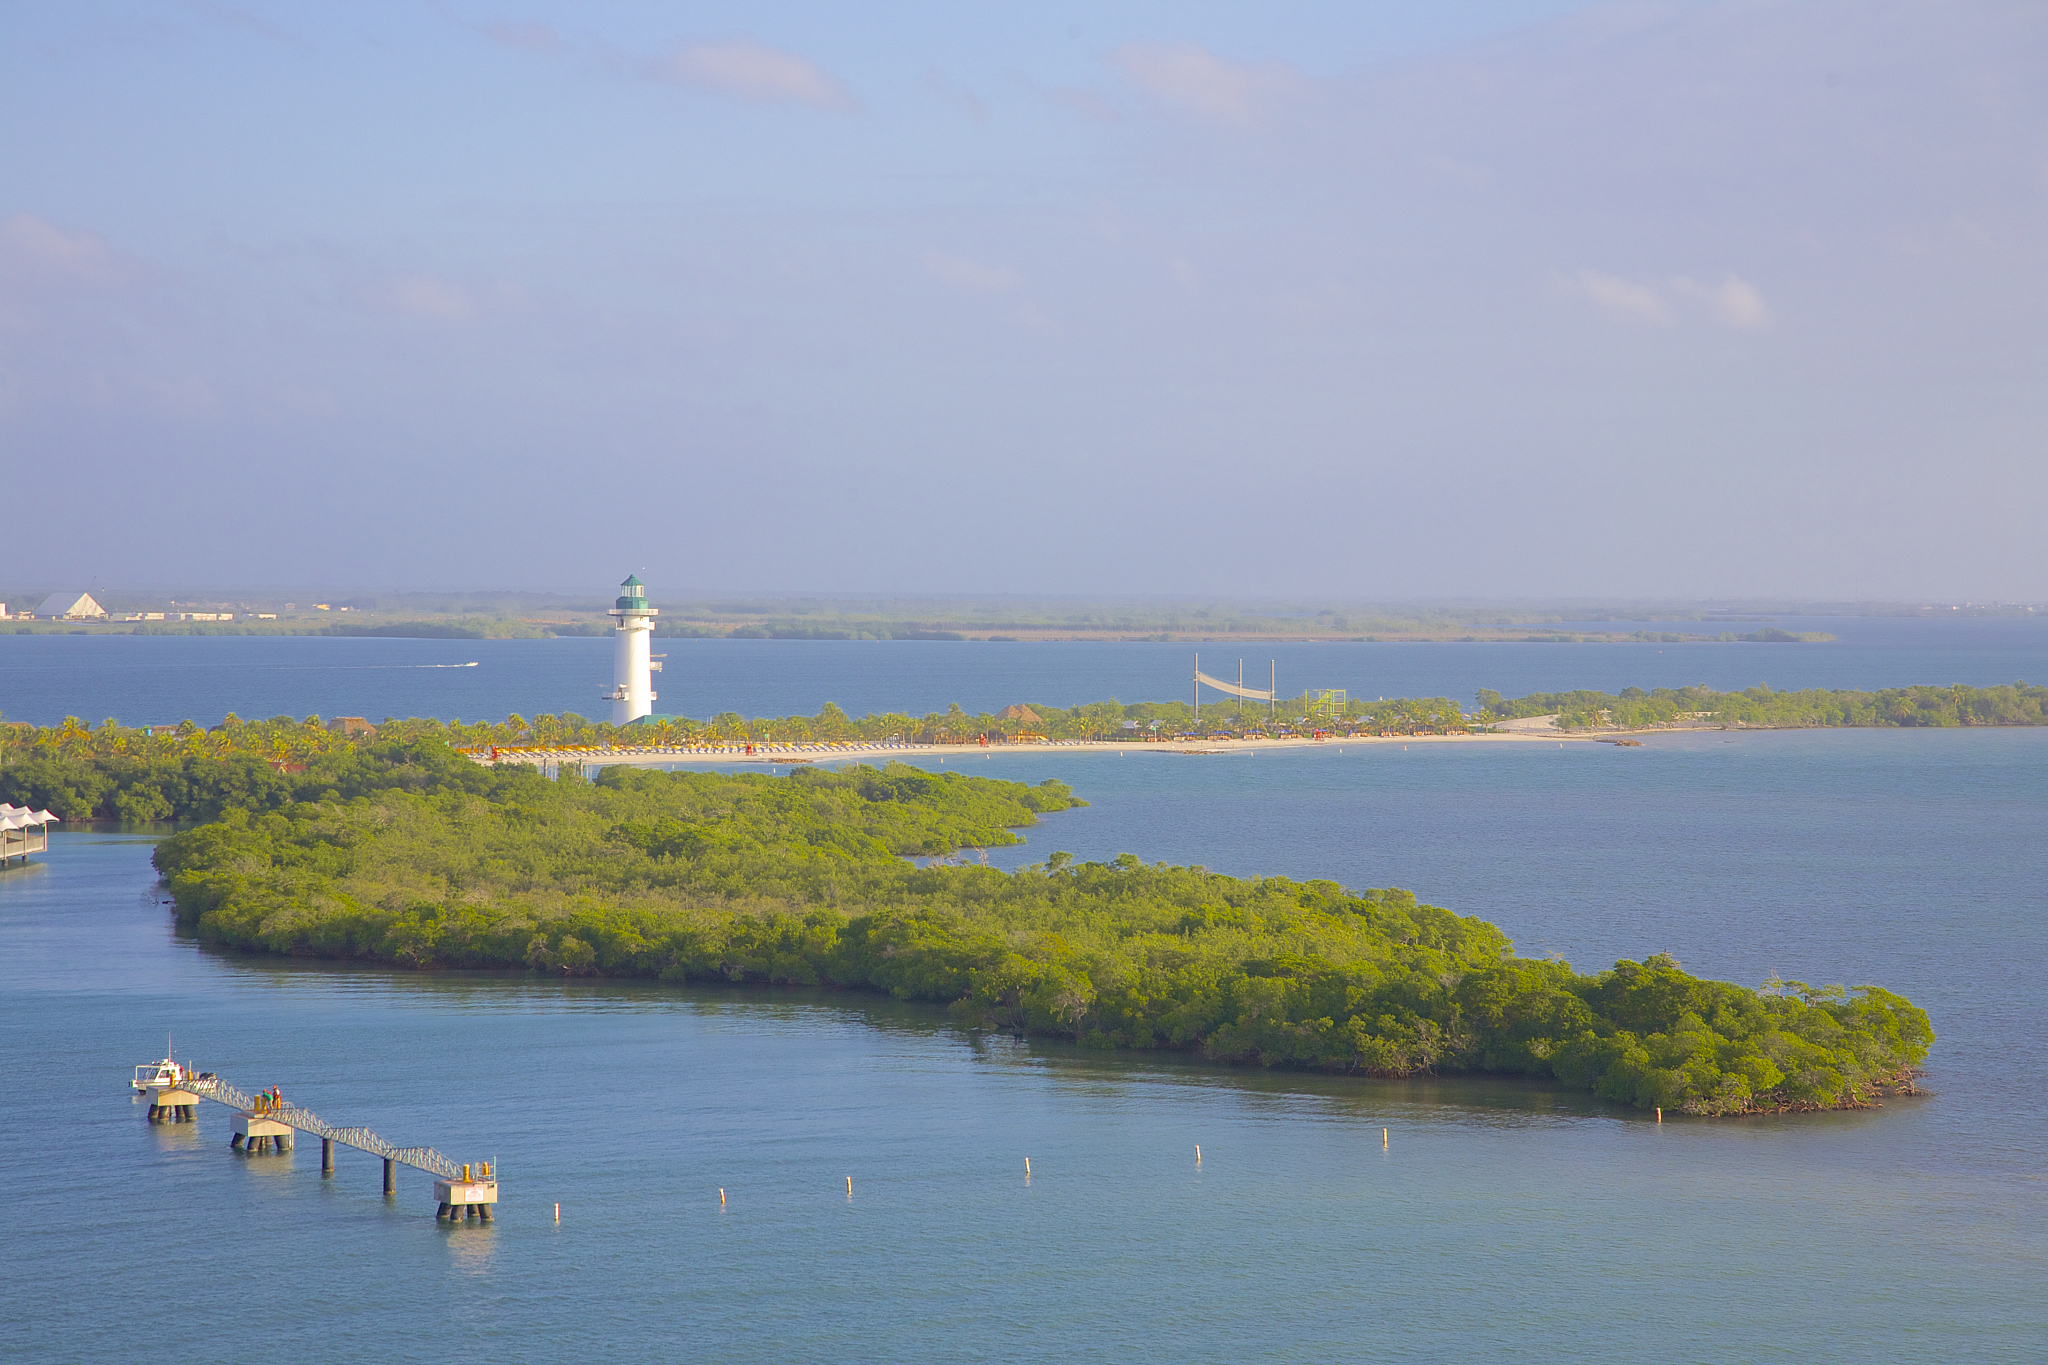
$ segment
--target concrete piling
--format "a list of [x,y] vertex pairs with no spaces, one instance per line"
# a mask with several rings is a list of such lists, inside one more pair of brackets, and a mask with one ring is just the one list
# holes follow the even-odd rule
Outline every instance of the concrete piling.
[[386,1157],[383,1161],[383,1194],[387,1197],[395,1196],[395,1161]]
[[291,1138],[296,1130],[287,1125],[249,1110],[236,1110],[234,1117],[234,1130],[244,1137],[244,1150],[260,1153],[268,1151],[281,1152],[291,1150]]
[[168,1086],[158,1090],[148,1107],[147,1114],[148,1121],[155,1123],[192,1122],[195,1117],[199,1096],[179,1086]]
[[465,1165],[462,1178],[435,1181],[435,1192],[444,1212],[437,1216],[445,1216],[452,1222],[468,1218],[489,1222],[484,1206],[496,1203],[498,1198],[497,1181],[489,1163],[485,1163],[480,1169]]
[[322,1163],[321,1167],[323,1176],[333,1175],[335,1169],[333,1145],[333,1139],[322,1137]]

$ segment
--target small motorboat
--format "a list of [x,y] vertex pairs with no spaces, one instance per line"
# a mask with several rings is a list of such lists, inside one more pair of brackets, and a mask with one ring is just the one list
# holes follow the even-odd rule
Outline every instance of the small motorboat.
[[191,1073],[181,1064],[168,1056],[158,1062],[136,1065],[132,1087],[138,1093],[145,1093],[177,1087],[189,1078]]
[[172,1054],[170,1039],[167,1035],[166,1056],[156,1062],[137,1065],[131,1085],[135,1093],[142,1094],[174,1088],[196,1081],[211,1081],[217,1079],[212,1072],[195,1072],[188,1064],[177,1062]]

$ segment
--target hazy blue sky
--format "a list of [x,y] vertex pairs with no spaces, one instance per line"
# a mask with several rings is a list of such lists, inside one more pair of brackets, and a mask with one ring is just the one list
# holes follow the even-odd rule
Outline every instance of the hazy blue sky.
[[0,19],[0,583],[598,587],[638,568],[660,594],[743,589],[1448,596],[1561,594],[2048,598],[2048,3],[1254,4],[221,4],[3,1]]

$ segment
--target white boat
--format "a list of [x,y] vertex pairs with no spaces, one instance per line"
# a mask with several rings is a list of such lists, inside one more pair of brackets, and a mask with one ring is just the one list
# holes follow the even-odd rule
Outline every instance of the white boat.
[[136,1065],[132,1087],[138,1093],[174,1088],[186,1080],[190,1074],[184,1066],[168,1056],[158,1062]]
[[164,1058],[156,1062],[137,1065],[131,1085],[136,1093],[143,1094],[177,1087],[195,1080],[211,1080],[216,1078],[209,1072],[195,1072],[187,1065],[176,1061],[171,1054],[170,1040],[167,1036],[167,1052]]

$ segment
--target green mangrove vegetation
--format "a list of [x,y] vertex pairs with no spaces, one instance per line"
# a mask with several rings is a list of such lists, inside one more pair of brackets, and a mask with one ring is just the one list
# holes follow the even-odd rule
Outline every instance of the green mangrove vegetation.
[[787,776],[606,769],[598,781],[550,781],[527,765],[485,766],[456,753],[441,733],[341,737],[302,764],[274,765],[252,752],[94,756],[83,743],[1,768],[125,810],[161,801],[206,822],[167,838],[155,851],[184,929],[221,948],[431,968],[487,968],[684,981],[787,983],[869,990],[946,1005],[963,1026],[1071,1038],[1088,1047],[1175,1050],[1219,1061],[1389,1077],[1493,1071],[1541,1078],[1626,1103],[1713,1115],[1856,1105],[1909,1085],[1934,1036],[1925,1012],[1886,990],[1770,982],[1762,991],[1693,977],[1664,954],[1582,975],[1561,961],[1521,959],[1497,927],[1419,902],[1410,892],[1145,864],[1133,856],[1083,864],[1061,854],[1011,874],[955,852],[1016,842],[1015,829],[1080,803],[1057,781],[1034,786],[909,768],[799,769]]
[[293,770],[360,750],[377,741],[437,741],[458,748],[623,744],[683,746],[708,743],[868,741],[969,742],[975,739],[1126,740],[1304,733],[1408,735],[1473,731],[1506,719],[1556,714],[1563,729],[1712,725],[1744,727],[1883,727],[2036,726],[2048,723],[2048,687],[2020,683],[1991,687],[1911,687],[1866,691],[1836,690],[1719,692],[1705,688],[1537,693],[1513,700],[1483,689],[1471,714],[1450,698],[1352,699],[1340,709],[1316,694],[1285,700],[1269,715],[1258,706],[1206,705],[1198,725],[1189,702],[1098,702],[1066,708],[1037,704],[976,715],[958,706],[921,716],[883,712],[855,718],[829,702],[814,716],[751,719],[729,712],[702,720],[657,716],[624,728],[571,713],[470,722],[423,719],[292,718],[246,721],[233,715],[209,729],[192,722],[145,726],[68,719],[55,727],[0,722],[0,799],[52,810],[64,819],[202,820],[290,789]]
[[1646,690],[1630,687],[1617,694],[1586,691],[1532,694],[1512,701],[1484,689],[1478,695],[1484,717],[1503,719],[1557,714],[1560,728],[1648,728],[1664,725],[1703,723],[1745,727],[1895,727],[2036,726],[2048,724],[2048,687],[2021,682],[1998,687],[1916,686],[1867,691],[1820,689],[1781,692],[1764,685],[1738,692],[1719,692],[1702,687]]

